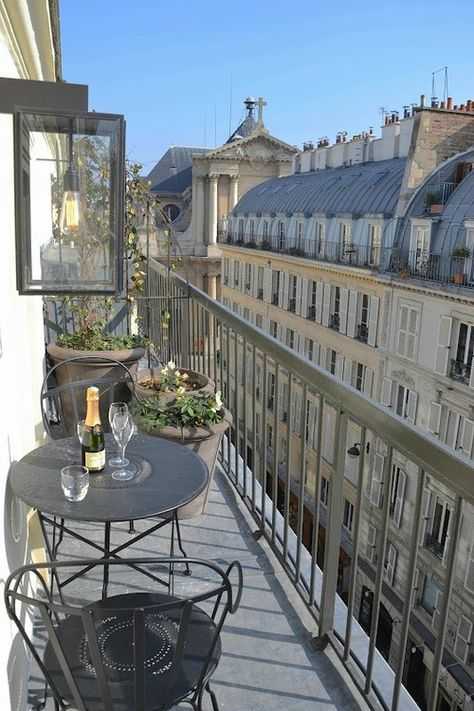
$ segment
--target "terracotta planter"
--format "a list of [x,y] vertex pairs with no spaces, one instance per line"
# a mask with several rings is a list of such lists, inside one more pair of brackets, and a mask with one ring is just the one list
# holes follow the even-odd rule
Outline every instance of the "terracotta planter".
[[[111,358],[125,364],[132,374],[136,373],[139,360],[145,356],[145,348],[139,348],[109,351],[83,351],[64,347],[53,344],[47,344],[47,352],[54,366],[71,358],[80,357],[83,361],[57,368],[55,372],[56,378],[59,385],[79,380],[95,381],[99,386],[101,379],[110,378],[116,370],[117,379],[124,378],[124,371],[119,367],[105,360],[102,364],[98,358]],[[74,418],[69,398],[64,398],[62,404],[63,415],[68,431],[74,431]],[[116,399],[126,402],[131,400],[131,393],[126,381],[117,387],[115,393]],[[108,420],[108,401],[100,409],[101,418],[104,425],[107,426]],[[79,409],[79,414],[85,418],[86,400],[86,389],[84,387],[83,410]],[[87,357],[92,358],[88,363]]]
[[141,432],[154,436],[167,438],[190,449],[203,459],[209,470],[209,478],[205,490],[194,500],[180,509],[178,513],[178,518],[182,519],[194,517],[204,512],[207,502],[215,468],[219,446],[223,435],[232,423],[232,414],[224,408],[224,419],[221,423],[215,424],[208,428],[183,429],[172,427],[167,427],[160,429],[139,424],[138,428]]
[[[176,393],[172,392],[168,393],[142,386],[140,381],[145,381],[150,379],[150,369],[142,369],[136,374],[135,391],[138,398],[140,400],[156,395],[166,401],[174,399]],[[215,393],[215,382],[203,374],[189,369],[179,368],[180,373],[187,373],[192,381],[198,383],[199,387],[190,391],[193,394]],[[152,368],[153,375],[156,383],[159,384],[160,378],[161,367]]]
[[467,276],[463,272],[459,272],[454,275],[454,283],[457,285],[462,285],[466,284],[467,280]]

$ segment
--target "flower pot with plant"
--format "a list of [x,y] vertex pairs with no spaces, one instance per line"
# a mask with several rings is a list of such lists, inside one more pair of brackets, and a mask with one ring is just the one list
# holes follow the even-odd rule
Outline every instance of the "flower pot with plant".
[[433,191],[428,191],[425,197],[425,210],[433,214],[438,214],[442,212],[444,206],[439,200],[439,196],[437,192]]
[[135,393],[140,400],[151,396],[157,396],[165,400],[173,400],[179,387],[184,387],[185,391],[195,394],[206,393],[213,393],[215,390],[215,382],[203,374],[189,369],[182,368],[178,368],[173,361],[168,361],[167,366],[140,370],[136,375]]
[[204,512],[207,502],[216,462],[219,446],[223,435],[232,423],[232,414],[223,406],[219,392],[195,394],[186,392],[185,387],[178,387],[174,400],[168,401],[155,397],[149,398],[133,406],[132,410],[134,420],[141,431],[153,436],[164,437],[183,445],[197,454],[203,459],[209,470],[209,479],[205,490],[194,500],[179,510],[178,518],[190,518]]
[[455,284],[462,285],[466,283],[467,279],[466,259],[468,259],[471,255],[470,249],[464,245],[455,246],[452,251],[454,274],[453,280]]

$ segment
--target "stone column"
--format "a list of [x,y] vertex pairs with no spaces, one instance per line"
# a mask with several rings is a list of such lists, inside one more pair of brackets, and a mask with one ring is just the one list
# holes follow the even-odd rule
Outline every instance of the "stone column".
[[230,184],[229,207],[229,214],[233,209],[238,201],[238,175],[230,175]]
[[212,173],[209,177],[210,183],[209,216],[209,226],[208,245],[217,245],[217,195],[218,175]]
[[204,176],[196,176],[196,197],[195,202],[196,208],[195,225],[196,223],[195,234],[195,246],[204,244]]

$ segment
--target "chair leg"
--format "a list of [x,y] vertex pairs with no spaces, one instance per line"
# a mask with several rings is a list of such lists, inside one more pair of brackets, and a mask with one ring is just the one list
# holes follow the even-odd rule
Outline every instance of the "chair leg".
[[210,696],[212,705],[213,711],[219,711],[219,708],[215,694],[211,688],[209,683],[208,681],[205,687],[205,688],[209,695]]
[[[186,559],[187,556],[182,544],[180,528],[178,515],[176,512],[175,518],[176,526],[176,530],[178,542],[178,546],[181,552]],[[186,561],[186,569],[184,573],[185,575],[190,576],[192,573],[191,568],[190,570],[189,565]]]
[[129,521],[129,526],[128,533],[133,534],[131,533],[136,533],[136,530],[134,526],[134,521],[132,520]]
[[[64,536],[64,518],[60,518],[59,532],[58,539],[53,548],[53,559],[57,559],[57,553]],[[54,517],[54,524],[56,524],[56,517]]]

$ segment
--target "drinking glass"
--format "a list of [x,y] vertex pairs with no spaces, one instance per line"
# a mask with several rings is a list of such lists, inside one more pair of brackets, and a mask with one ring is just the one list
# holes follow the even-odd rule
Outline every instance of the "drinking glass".
[[[108,415],[112,433],[113,433],[116,440],[118,441],[113,431],[113,421],[116,414],[124,415],[129,413],[128,407],[127,403],[123,402],[114,402],[110,404]],[[129,460],[119,456],[109,459],[108,464],[112,467],[120,467],[123,469],[129,464]]]
[[89,486],[89,472],[88,468],[80,465],[69,465],[61,469],[61,485],[65,496],[68,501],[77,502],[82,501],[86,496]]
[[79,441],[82,445],[82,440],[85,423],[85,420],[81,420],[77,422],[76,426],[76,430]]
[[132,471],[125,469],[126,464],[122,464],[129,461],[125,459],[125,450],[128,443],[135,431],[135,426],[127,408],[127,412],[119,412],[114,415],[112,422],[112,433],[118,444],[120,449],[122,466],[120,468],[113,471],[112,476],[113,480],[125,481],[131,479],[134,475]]

